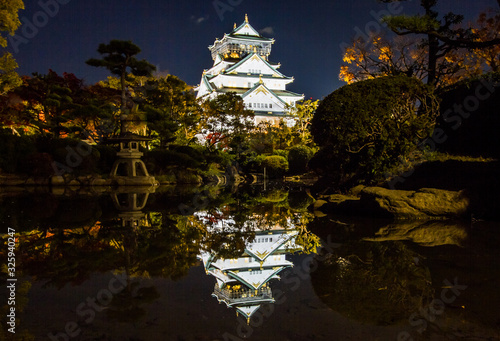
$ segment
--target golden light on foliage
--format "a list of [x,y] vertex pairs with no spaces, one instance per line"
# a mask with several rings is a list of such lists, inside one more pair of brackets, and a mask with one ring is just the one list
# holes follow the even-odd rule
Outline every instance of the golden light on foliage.
[[[428,72],[428,51],[426,45],[422,43],[422,37],[405,35],[390,36],[383,33],[377,35],[373,34],[367,40],[356,40],[344,50],[343,63],[340,68],[339,79],[349,84],[354,82],[383,76],[403,74],[415,77],[423,81],[427,80]],[[449,85],[464,79],[476,76],[486,72],[500,70],[500,44],[488,48],[468,50],[464,48],[458,49],[447,49],[438,53],[435,85],[439,87]],[[500,14],[492,11],[480,14],[476,22],[468,24],[472,33],[476,34],[476,41],[488,41],[500,37]]]

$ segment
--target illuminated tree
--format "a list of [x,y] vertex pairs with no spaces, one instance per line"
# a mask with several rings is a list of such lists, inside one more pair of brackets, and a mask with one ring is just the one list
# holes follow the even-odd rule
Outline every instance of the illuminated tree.
[[36,127],[40,134],[58,138],[67,134],[71,134],[80,129],[74,124],[75,114],[75,103],[84,90],[83,80],[79,79],[73,74],[64,73],[61,77],[55,72],[50,69],[47,75],[43,75],[35,73],[32,78],[24,78],[24,84],[16,90],[16,94],[25,102],[20,108],[21,112],[19,114],[29,119],[32,126]]
[[[3,0],[0,5],[0,47],[7,48],[7,39],[4,32],[13,36],[16,30],[21,24],[18,15],[18,11],[25,8],[22,0]],[[0,57],[0,95],[3,95],[17,86],[21,85],[21,80],[19,76],[14,70],[17,69],[18,65],[10,52],[4,52]]]
[[[154,76],[150,77],[129,75],[126,80],[126,84],[128,91],[127,96],[145,112],[148,123],[149,136],[158,140],[153,140],[153,144],[157,143],[161,147],[165,147],[167,143],[175,141],[178,144],[190,144],[195,138],[196,134],[200,134],[202,127],[201,112],[196,100],[193,88],[177,77],[173,75],[159,76]],[[120,79],[113,77],[108,77],[107,81],[99,82],[101,86],[113,89],[120,89]]]
[[196,134],[200,133],[201,127],[201,113],[192,87],[174,75],[167,75],[167,76],[148,78],[142,85],[135,82],[134,88],[137,95],[142,98],[136,100],[142,104],[147,114],[148,128],[156,132],[160,140],[160,147],[164,147],[167,142],[177,140],[177,143],[187,144],[193,140]]
[[[442,87],[485,72],[489,68],[494,71],[498,66],[498,51],[500,40],[498,14],[488,17],[485,13],[481,14],[475,27],[464,28],[461,24],[463,17],[449,12],[440,19],[438,13],[432,9],[438,1],[428,0],[422,0],[421,5],[425,11],[425,15],[408,16],[404,15],[383,18],[396,36],[390,36],[387,32],[379,35],[372,34],[367,41],[359,39],[345,49],[339,78],[349,84],[358,81],[382,76],[403,74],[416,77],[436,87]],[[399,0],[382,0],[387,3]]]
[[311,99],[296,104],[296,106],[290,111],[290,115],[295,119],[295,124],[292,128],[299,138],[299,145],[313,145],[312,137],[309,130],[310,126],[314,113],[318,106],[319,100],[314,101]]
[[352,45],[346,48],[344,53],[343,60],[345,64],[341,66],[339,78],[349,84],[359,81],[383,76],[404,74],[410,76],[423,80],[426,75],[425,68],[426,54],[424,49],[418,46],[416,42],[405,37],[395,37],[395,39],[390,39],[385,35],[371,35],[369,43],[361,39],[353,41]]
[[[463,16],[452,13],[447,13],[440,20],[439,13],[433,9],[437,5],[437,0],[421,0],[420,4],[424,11],[424,15],[416,15],[410,16],[406,15],[388,16],[384,17],[384,21],[393,32],[402,36],[411,35],[424,36],[421,42],[426,49],[427,53],[427,84],[435,86],[439,79],[439,59],[446,56],[451,51],[462,49],[481,49],[491,47],[500,44],[500,39],[497,32],[492,39],[481,40],[479,35],[470,28],[465,28],[457,26],[463,21]],[[380,0],[387,3],[403,1],[405,0]]]
[[[490,41],[500,37],[500,13],[490,11],[488,12],[484,12],[479,15],[475,28],[472,28],[472,32],[476,34],[478,41]],[[500,44],[495,45],[480,49],[473,49],[472,54],[475,58],[478,67],[485,67],[485,65],[490,68],[491,71],[496,72],[500,71]]]
[[217,146],[224,147],[229,147],[230,142],[234,146],[239,146],[254,127],[253,119],[254,115],[253,111],[245,109],[242,98],[234,93],[222,94],[211,100],[205,101],[202,105],[204,119],[204,127],[207,137],[206,143],[208,148],[212,150]]

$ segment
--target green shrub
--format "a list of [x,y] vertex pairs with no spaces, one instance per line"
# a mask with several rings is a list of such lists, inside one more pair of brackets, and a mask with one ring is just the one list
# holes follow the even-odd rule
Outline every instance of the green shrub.
[[307,192],[303,191],[290,191],[288,194],[288,203],[290,208],[294,210],[301,211],[305,211],[310,205],[314,203],[314,200]]
[[[206,161],[205,157],[201,148],[197,148],[190,146],[185,146],[179,145],[181,146],[170,146],[169,150],[175,151],[175,152],[188,155],[188,156],[197,161],[200,165],[204,163]],[[205,148],[203,147],[203,149],[207,149]]]
[[313,155],[313,150],[306,146],[299,146],[294,147],[290,149],[288,154],[289,172],[292,174],[301,174],[307,172],[307,165],[309,161]]
[[262,161],[262,166],[266,168],[267,175],[270,177],[281,177],[285,175],[285,174],[288,170],[288,161],[282,156],[276,155],[272,155],[264,158],[263,163]]
[[258,155],[254,152],[251,152],[245,159],[243,163],[241,164],[243,168],[244,171],[250,173],[262,173],[263,169],[262,165],[266,157],[265,155]]
[[165,173],[169,167],[192,168],[190,169],[200,168],[201,165],[199,161],[188,155],[183,153],[171,150],[165,150],[157,149],[145,153],[144,157],[144,161],[147,165],[148,171],[155,175],[160,175]]
[[281,149],[277,149],[271,154],[276,155],[278,155],[284,157],[284,158],[288,158],[289,151],[287,150]]
[[417,143],[431,134],[439,106],[438,99],[431,87],[427,86],[417,79],[404,76],[387,76],[353,83],[336,90],[321,101],[311,122],[311,131],[315,142],[323,149],[321,154],[328,157],[321,162],[315,162],[320,171],[327,173],[337,185],[351,186],[358,182],[376,180],[381,178],[395,165],[417,148]]

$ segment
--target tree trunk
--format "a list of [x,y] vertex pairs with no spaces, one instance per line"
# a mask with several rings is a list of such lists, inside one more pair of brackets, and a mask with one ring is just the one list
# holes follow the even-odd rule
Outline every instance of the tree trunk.
[[126,112],[126,90],[125,81],[126,73],[125,68],[123,68],[120,80],[121,88],[121,97],[120,118],[120,134],[123,135],[126,131],[126,121],[127,117]]
[[433,86],[435,86],[435,84],[437,80],[437,55],[439,47],[439,42],[437,38],[433,36],[429,35],[428,36],[428,41],[429,47],[428,54],[428,71],[427,84]]

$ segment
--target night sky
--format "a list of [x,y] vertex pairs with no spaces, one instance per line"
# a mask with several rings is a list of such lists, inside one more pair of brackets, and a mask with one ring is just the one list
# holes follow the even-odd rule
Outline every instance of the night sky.
[[[174,74],[192,86],[198,84],[203,70],[211,67],[213,62],[207,47],[213,43],[216,37],[221,38],[232,30],[234,23],[241,24],[247,12],[250,24],[265,36],[276,38],[269,60],[282,63],[280,71],[286,75],[295,77],[295,81],[288,89],[303,94],[307,97],[322,98],[344,84],[337,79],[342,58],[341,44],[350,42],[357,33],[381,28],[372,14],[388,10],[388,5],[372,0],[271,1],[267,0],[113,0],[58,0],[58,9],[53,5],[56,0],[24,0],[26,10],[19,12],[24,25],[17,30],[17,45],[9,48],[19,63],[19,73],[25,75],[35,72],[46,74],[50,68],[58,73],[69,72],[91,84],[106,78],[109,74],[106,70],[85,65],[85,61],[92,57],[98,58],[97,48],[100,43],[108,43],[111,39],[130,40],[143,49],[139,56],[156,65],[160,72]],[[440,13],[451,11],[466,15],[469,20],[475,19],[480,12],[488,8],[499,9],[496,0],[439,0]],[[406,13],[413,13],[419,9],[417,0],[400,3],[396,9]]]

